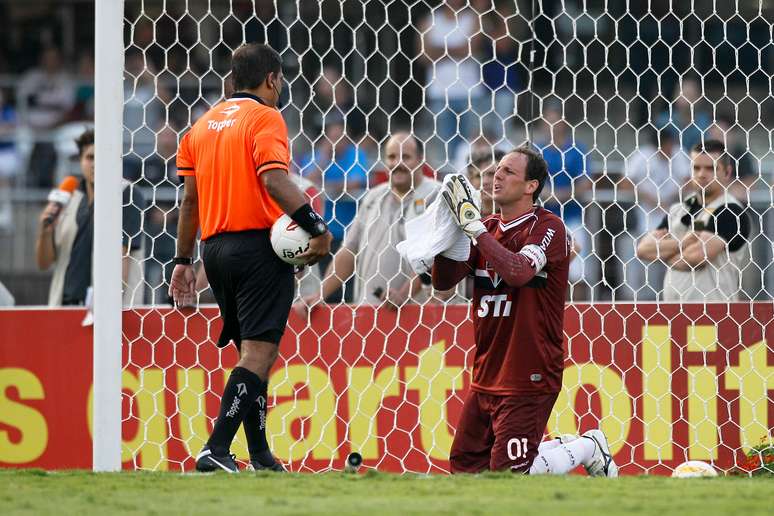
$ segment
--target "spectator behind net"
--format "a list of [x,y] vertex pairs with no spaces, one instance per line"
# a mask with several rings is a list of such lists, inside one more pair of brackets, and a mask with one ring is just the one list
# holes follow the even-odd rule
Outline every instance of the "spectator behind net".
[[481,35],[479,17],[464,0],[449,0],[442,3],[420,21],[422,57],[427,67],[427,106],[433,116],[431,123],[435,128],[443,161],[455,155],[457,147],[465,140],[471,137],[475,115],[469,106],[480,104],[483,92],[480,77],[482,68],[471,53]]
[[20,122],[34,131],[36,141],[30,157],[28,182],[29,186],[48,187],[52,186],[52,175],[56,165],[56,151],[47,132],[55,128],[65,121],[76,101],[76,88],[71,76],[63,65],[61,53],[56,47],[47,47],[41,53],[39,66],[26,72],[19,81],[18,94],[27,106],[26,115]]
[[749,146],[739,142],[738,135],[731,118],[721,114],[706,132],[704,137],[705,141],[713,139],[723,142],[731,159],[733,177],[729,188],[733,196],[746,204],[751,190],[760,177],[757,161],[749,150]]
[[702,135],[710,125],[711,118],[704,109],[702,103],[703,96],[700,83],[694,77],[686,76],[676,85],[673,100],[665,110],[657,117],[655,125],[659,128],[669,126],[677,131],[683,149],[688,152],[701,141]]
[[673,302],[731,302],[744,300],[741,285],[741,272],[750,264],[749,243],[751,228],[750,218],[742,205],[729,191],[728,186],[732,178],[732,166],[722,141],[709,140],[695,146],[691,151],[693,193],[672,206],[658,227],[649,232],[638,244],[637,256],[645,262],[663,261],[668,269],[664,282],[663,300]]
[[[39,270],[47,270],[53,266],[54,270],[49,293],[49,306],[81,305],[85,303],[88,289],[92,284],[92,269],[94,214],[94,184],[96,173],[94,166],[94,131],[86,130],[76,141],[82,177],[78,179],[78,186],[68,204],[63,208],[55,202],[50,202],[41,213],[36,244],[36,259]],[[140,286],[142,282],[140,264],[143,258],[142,217],[145,202],[139,190],[134,191],[128,182],[124,182],[123,193],[122,279],[124,288],[123,301],[125,306],[142,302]]]
[[570,292],[573,299],[583,298],[588,294],[587,287],[594,284],[593,274],[585,262],[589,259],[591,244],[591,237],[584,225],[583,208],[580,200],[584,192],[591,188],[587,169],[586,146],[576,139],[574,131],[566,121],[561,103],[557,101],[547,102],[543,117],[543,125],[536,140],[536,145],[548,165],[550,178],[550,191],[544,194],[545,202],[544,207],[561,217],[572,237],[580,250],[579,259],[573,260],[570,266]]
[[396,309],[413,300],[422,288],[421,280],[396,250],[396,244],[405,239],[405,222],[422,213],[434,199],[440,186],[438,182],[423,176],[422,171],[424,151],[421,141],[408,132],[400,131],[389,137],[384,146],[384,163],[389,172],[389,181],[370,189],[360,203],[357,214],[348,229],[342,246],[335,255],[327,270],[319,293],[307,296],[293,305],[298,314],[304,315],[312,308],[325,300],[348,279],[354,276],[355,282],[354,302],[378,305],[385,303],[386,307]]
[[[358,202],[363,197],[368,180],[369,165],[365,153],[351,140],[346,132],[344,119],[340,113],[334,111],[326,118],[324,135],[318,139],[314,152],[301,158],[300,176],[310,180],[315,184],[322,187],[324,194],[324,218],[333,237],[332,252],[336,252],[340,248],[346,230],[356,215]],[[323,272],[330,261],[330,257],[326,256],[319,265]],[[344,300],[352,302],[351,282]],[[343,296],[338,290],[331,297],[338,300]]]

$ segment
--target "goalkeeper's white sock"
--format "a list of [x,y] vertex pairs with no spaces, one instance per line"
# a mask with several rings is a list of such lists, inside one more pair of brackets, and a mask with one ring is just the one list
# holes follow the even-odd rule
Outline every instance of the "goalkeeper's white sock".
[[539,453],[535,459],[529,471],[530,475],[551,474],[557,475],[568,473],[580,465],[585,464],[590,461],[593,456],[596,446],[592,440],[588,439],[579,439],[565,444],[551,445],[550,441],[541,444],[538,449]]
[[555,448],[561,445],[563,443],[558,439],[552,439],[541,442],[538,447],[538,452],[539,454],[544,452]]

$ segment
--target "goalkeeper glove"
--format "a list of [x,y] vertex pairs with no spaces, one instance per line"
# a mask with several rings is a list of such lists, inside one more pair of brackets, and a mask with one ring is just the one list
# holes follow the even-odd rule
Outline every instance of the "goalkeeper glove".
[[441,193],[457,224],[469,238],[474,239],[487,231],[481,220],[481,216],[480,209],[473,194],[473,190],[467,179],[462,174],[454,174],[445,181]]

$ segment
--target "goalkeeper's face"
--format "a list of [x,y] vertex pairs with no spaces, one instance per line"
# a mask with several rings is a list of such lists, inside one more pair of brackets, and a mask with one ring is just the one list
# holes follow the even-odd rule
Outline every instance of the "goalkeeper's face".
[[520,202],[526,198],[531,205],[532,202],[532,195],[537,185],[537,180],[526,180],[527,156],[521,153],[515,152],[505,155],[497,166],[494,175],[492,187],[492,198],[499,206],[505,206]]

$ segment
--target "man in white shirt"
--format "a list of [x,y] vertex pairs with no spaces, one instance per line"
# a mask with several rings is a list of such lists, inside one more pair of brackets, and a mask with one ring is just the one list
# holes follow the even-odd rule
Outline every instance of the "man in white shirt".
[[750,219],[741,203],[728,192],[728,186],[732,179],[732,167],[723,143],[716,140],[708,140],[697,145],[691,150],[692,182],[695,192],[684,200],[673,205],[658,227],[641,239],[637,248],[637,257],[648,263],[659,260],[666,264],[668,270],[664,281],[663,300],[676,302],[733,302],[743,299],[741,287],[741,273],[750,261],[748,240],[750,235]]
[[405,239],[405,222],[422,213],[435,198],[441,184],[422,175],[424,152],[421,142],[408,132],[398,132],[388,139],[384,147],[384,162],[390,174],[389,181],[370,189],[360,201],[357,214],[346,232],[342,246],[337,252],[327,270],[319,292],[306,296],[294,305],[295,311],[302,313],[327,298],[338,289],[354,274],[355,290],[353,299],[355,303],[378,304],[385,302],[392,307],[398,307],[411,300],[422,288],[422,283],[406,261],[402,259],[396,248],[397,243]]

